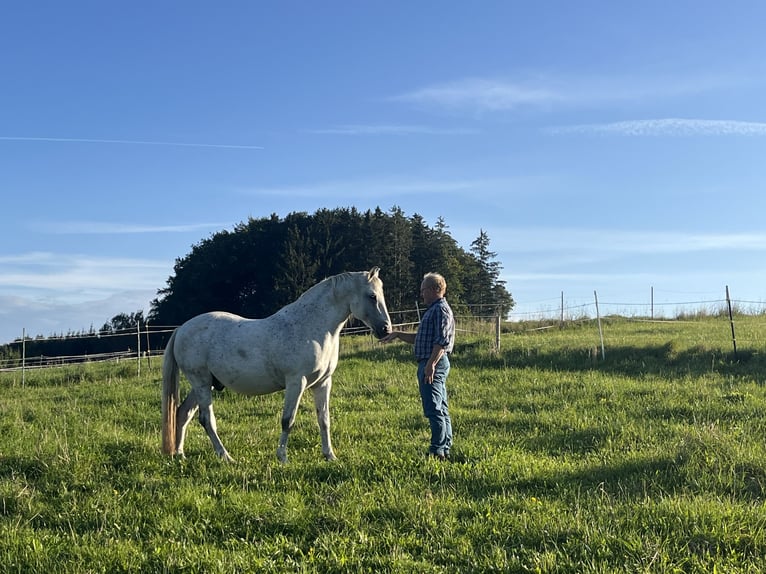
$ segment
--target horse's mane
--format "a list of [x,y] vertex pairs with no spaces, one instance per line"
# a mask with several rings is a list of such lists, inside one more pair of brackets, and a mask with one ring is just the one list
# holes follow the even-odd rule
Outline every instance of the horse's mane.
[[298,299],[300,299],[321,289],[329,287],[335,289],[340,284],[352,278],[353,276],[352,272],[344,272],[328,277],[320,281],[309,288],[300,295]]

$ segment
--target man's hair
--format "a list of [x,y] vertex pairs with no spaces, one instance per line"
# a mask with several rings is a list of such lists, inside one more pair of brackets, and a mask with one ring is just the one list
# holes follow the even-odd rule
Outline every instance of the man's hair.
[[447,288],[446,281],[442,275],[438,273],[433,272],[429,272],[424,275],[423,279],[427,286],[435,289],[435,291],[441,295],[445,293]]

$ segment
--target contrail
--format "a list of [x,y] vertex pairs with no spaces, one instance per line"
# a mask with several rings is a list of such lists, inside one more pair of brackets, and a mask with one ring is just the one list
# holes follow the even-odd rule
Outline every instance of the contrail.
[[35,137],[0,136],[0,140],[5,141],[53,142],[56,143],[89,143],[112,144],[135,145],[171,146],[180,147],[212,148],[227,149],[236,149],[259,150],[265,149],[261,146],[247,145],[219,144],[194,143],[129,140],[103,139],[71,138]]

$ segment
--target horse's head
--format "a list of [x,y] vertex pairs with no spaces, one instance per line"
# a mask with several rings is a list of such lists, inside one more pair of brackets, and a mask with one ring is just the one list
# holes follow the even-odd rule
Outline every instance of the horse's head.
[[362,278],[360,282],[361,288],[357,289],[351,300],[350,309],[353,316],[365,323],[379,339],[392,332],[392,327],[385,301],[383,290],[383,284],[378,275],[380,268],[374,267],[368,272],[362,272],[358,275]]

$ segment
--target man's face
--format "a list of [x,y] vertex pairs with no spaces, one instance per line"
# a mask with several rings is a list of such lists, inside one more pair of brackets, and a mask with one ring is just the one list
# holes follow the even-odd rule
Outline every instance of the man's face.
[[421,284],[420,291],[422,297],[425,304],[429,305],[435,301],[438,297],[436,290],[432,287],[428,285],[424,280]]

